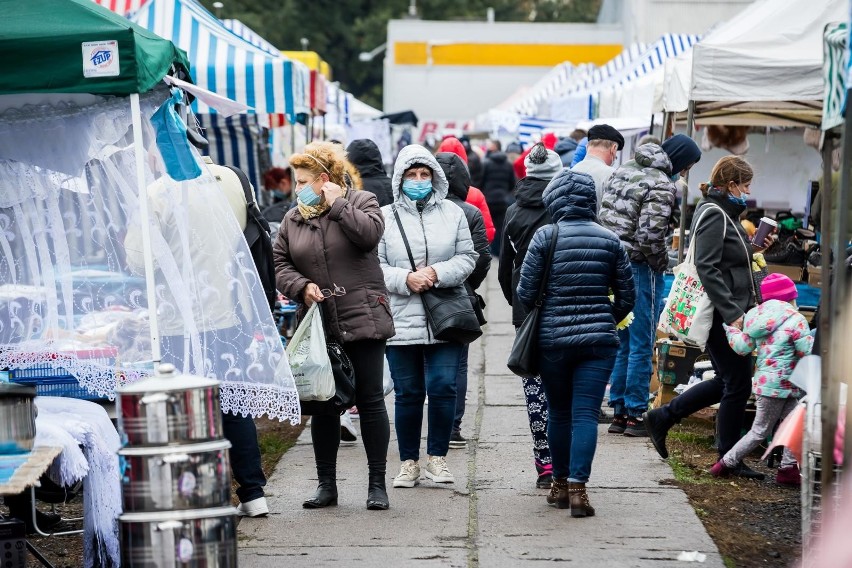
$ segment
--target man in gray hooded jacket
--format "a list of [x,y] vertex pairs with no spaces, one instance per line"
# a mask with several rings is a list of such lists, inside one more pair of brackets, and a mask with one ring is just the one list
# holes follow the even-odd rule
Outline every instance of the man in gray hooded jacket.
[[614,418],[608,432],[633,437],[648,436],[641,416],[647,409],[657,317],[663,286],[663,274],[668,264],[666,239],[670,230],[676,202],[675,181],[700,160],[700,149],[689,137],[679,134],[667,139],[662,146],[650,143],[638,147],[633,159],[618,168],[604,185],[601,210],[599,214],[600,223],[618,235],[631,263],[636,292],[635,319],[629,327],[619,332],[620,343],[615,366],[612,373],[609,405],[614,409]]

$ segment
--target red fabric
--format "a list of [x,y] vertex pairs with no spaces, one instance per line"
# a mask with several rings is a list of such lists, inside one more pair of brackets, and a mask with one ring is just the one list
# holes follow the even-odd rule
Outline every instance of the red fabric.
[[554,133],[550,132],[543,135],[541,141],[547,149],[552,150],[554,149],[556,144],[558,141],[558,137]]
[[439,146],[438,152],[448,152],[456,154],[466,165],[468,162],[467,152],[461,142],[456,137],[446,137]]
[[494,225],[493,220],[484,195],[480,189],[470,186],[466,202],[478,208],[481,212],[483,216],[487,238],[490,244],[495,238],[496,229]]

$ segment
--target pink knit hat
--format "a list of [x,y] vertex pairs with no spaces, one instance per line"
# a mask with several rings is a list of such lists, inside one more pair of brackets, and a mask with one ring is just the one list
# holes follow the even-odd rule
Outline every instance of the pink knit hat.
[[762,282],[760,288],[761,294],[763,301],[774,299],[784,301],[791,301],[796,299],[798,295],[797,289],[793,281],[788,277],[779,273],[770,273]]

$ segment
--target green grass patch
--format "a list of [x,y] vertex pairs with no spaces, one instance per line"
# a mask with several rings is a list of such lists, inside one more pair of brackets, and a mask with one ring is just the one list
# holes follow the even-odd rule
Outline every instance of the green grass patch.
[[712,448],[713,441],[711,437],[708,437],[706,433],[702,432],[698,432],[682,429],[674,429],[669,431],[668,437],[684,444],[701,448],[708,450]]
[[719,482],[706,471],[682,460],[680,454],[676,453],[669,457],[667,461],[672,469],[674,474],[675,479],[678,483],[685,484],[710,484]]
[[731,558],[727,556],[723,556],[722,558],[724,564],[726,568],[736,568],[736,562]]

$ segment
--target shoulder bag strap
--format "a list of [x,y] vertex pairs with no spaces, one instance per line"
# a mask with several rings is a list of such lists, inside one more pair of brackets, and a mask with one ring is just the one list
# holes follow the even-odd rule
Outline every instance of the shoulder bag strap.
[[558,237],[558,223],[553,223],[554,230],[551,236],[549,250],[546,258],[545,267],[537,299],[535,304],[538,308],[543,304],[552,264]]
[[[723,235],[723,241],[726,236],[727,228],[727,223],[731,223],[745,251],[749,270],[751,273],[752,254],[745,243],[734,222],[720,206],[711,203],[707,205],[696,223],[696,230],[704,214],[711,208],[720,210],[725,220]],[[752,292],[755,298],[757,298],[756,289],[753,276],[750,280]],[[694,234],[690,244],[690,253],[694,254],[693,246],[695,241]]]
[[397,210],[394,206],[393,210],[394,216],[403,240],[409,259],[411,266],[412,271],[417,271],[410,246],[399,215]]

